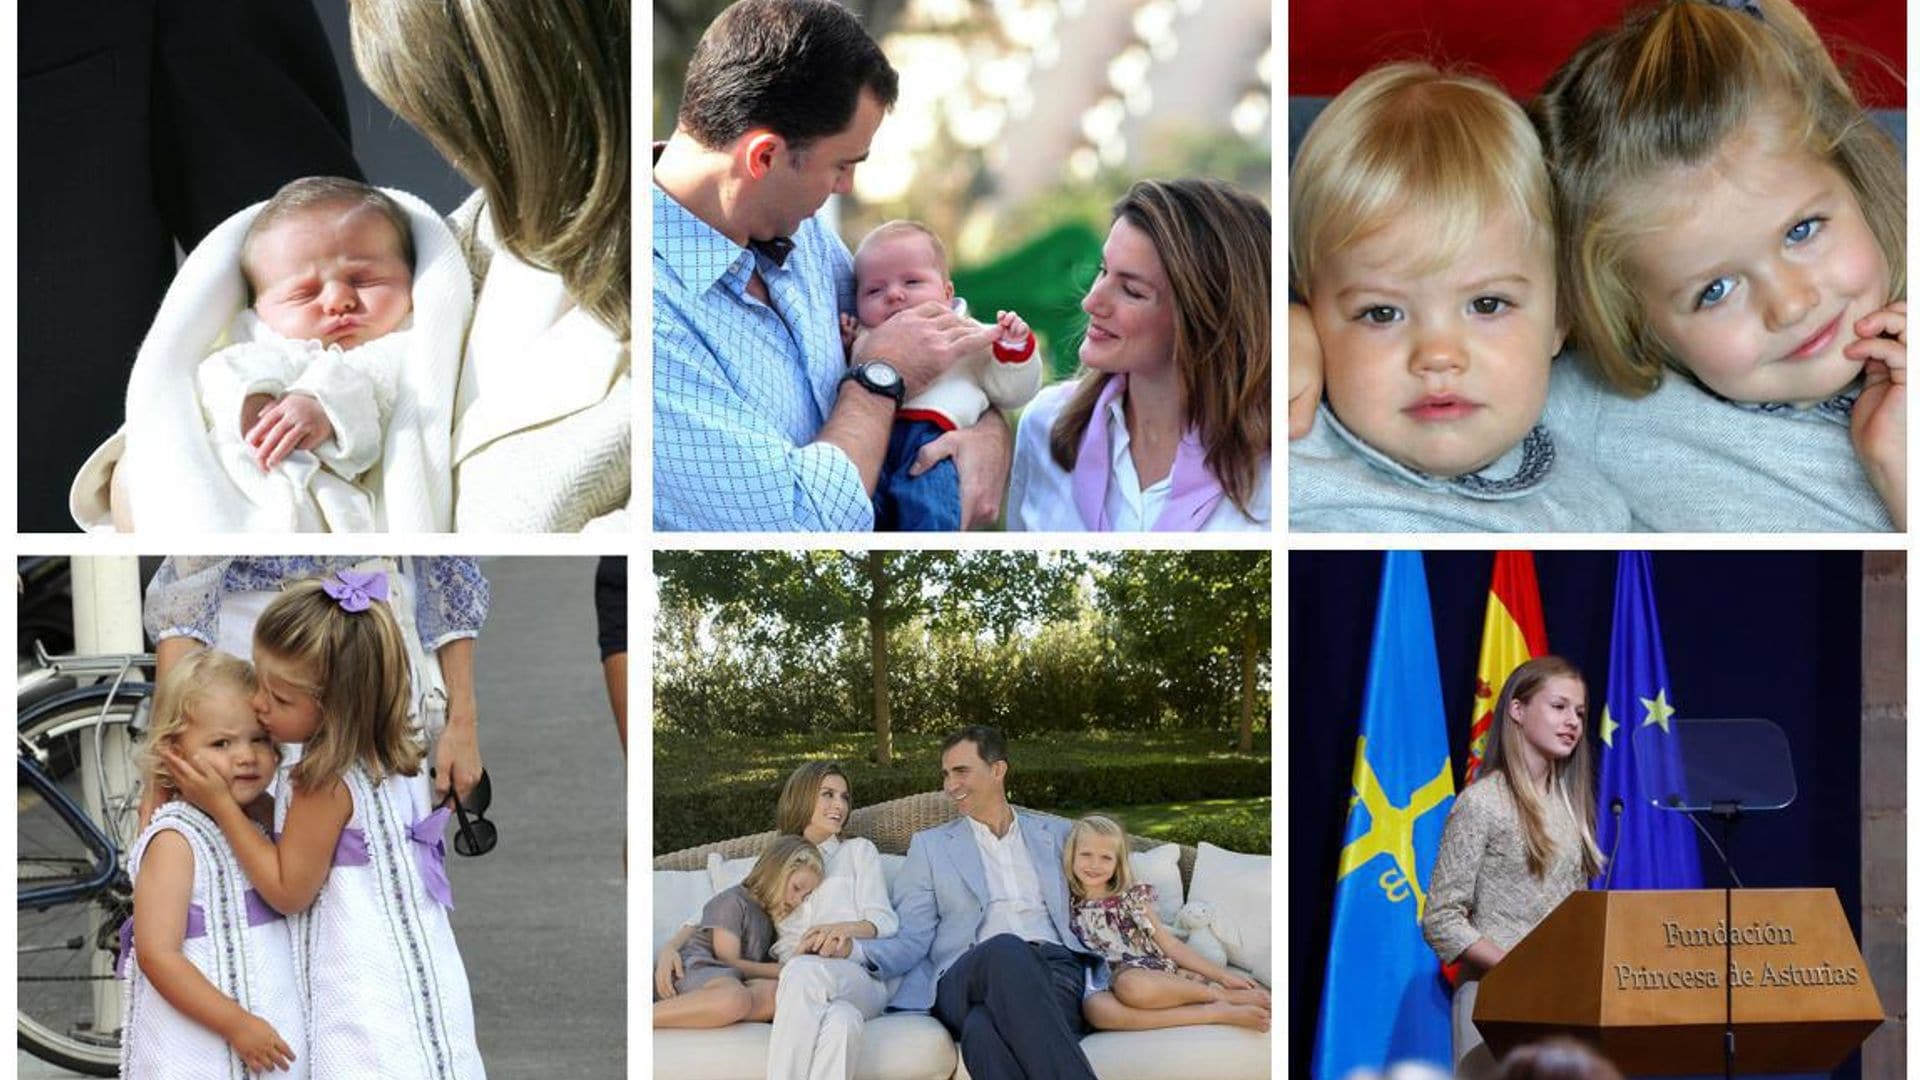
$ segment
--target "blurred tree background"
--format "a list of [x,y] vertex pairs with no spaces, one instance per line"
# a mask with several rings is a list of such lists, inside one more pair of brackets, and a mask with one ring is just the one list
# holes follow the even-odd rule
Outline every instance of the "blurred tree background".
[[[1267,0],[848,0],[901,75],[900,97],[856,176],[854,195],[830,200],[828,211],[850,246],[880,221],[902,217],[922,220],[946,240],[954,256],[953,278],[976,315],[1016,309],[1036,328],[1055,378],[1072,373],[1084,321],[1078,306],[1095,271],[1114,202],[1136,178],[1206,176],[1227,180],[1271,202],[1272,24]],[[653,138],[670,134],[692,48],[728,0],[660,0],[654,4]]]
[[[1131,551],[1076,553],[983,551],[678,551],[654,557],[659,600],[654,669],[655,850],[664,851],[766,828],[779,782],[793,765],[812,757],[841,756],[853,769],[857,800],[865,803],[936,788],[939,737],[967,723],[999,726],[1015,746],[1015,793],[1026,805],[1059,810],[1155,805],[1170,819],[1169,839],[1205,835],[1237,850],[1268,850],[1266,799],[1270,793],[1271,555],[1257,551]],[[1212,812],[1227,832],[1207,835],[1201,814],[1165,814],[1166,804],[1221,799]]]

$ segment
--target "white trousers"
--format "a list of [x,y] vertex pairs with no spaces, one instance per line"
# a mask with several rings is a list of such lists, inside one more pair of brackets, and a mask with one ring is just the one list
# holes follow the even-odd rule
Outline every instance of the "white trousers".
[[1471,1019],[1480,981],[1476,979],[1462,982],[1455,991],[1452,1006],[1452,1040],[1455,1077],[1459,1080],[1481,1080],[1494,1076],[1498,1071],[1498,1065]]
[[794,957],[784,965],[779,979],[766,1074],[769,1080],[853,1080],[862,1042],[865,1019],[879,1015],[889,998],[886,986],[851,960],[807,955]]

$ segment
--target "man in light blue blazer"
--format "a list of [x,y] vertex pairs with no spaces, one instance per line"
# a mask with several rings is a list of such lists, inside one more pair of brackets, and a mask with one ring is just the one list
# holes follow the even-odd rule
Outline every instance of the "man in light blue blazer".
[[891,893],[901,926],[895,936],[853,941],[851,954],[878,978],[903,978],[888,1008],[896,1010],[929,1010],[958,1040],[969,1073],[978,1080],[1024,1077],[1058,1080],[1093,1080],[1094,1073],[1078,1042],[1086,1030],[1080,1003],[1089,990],[1106,986],[1106,965],[1075,936],[1061,852],[1070,824],[1058,817],[1015,812],[1004,794],[1009,765],[1005,739],[997,729],[975,724],[948,736],[942,752],[943,788],[963,817],[915,835]]

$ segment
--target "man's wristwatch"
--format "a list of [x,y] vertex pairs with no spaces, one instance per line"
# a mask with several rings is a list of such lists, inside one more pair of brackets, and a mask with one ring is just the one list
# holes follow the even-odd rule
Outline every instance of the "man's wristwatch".
[[896,406],[903,404],[906,396],[906,390],[903,379],[897,369],[885,361],[871,361],[851,366],[844,374],[841,382],[853,382],[868,391],[891,399]]

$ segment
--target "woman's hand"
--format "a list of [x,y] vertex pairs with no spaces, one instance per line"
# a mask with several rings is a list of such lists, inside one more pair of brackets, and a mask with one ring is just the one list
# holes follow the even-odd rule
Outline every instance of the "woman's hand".
[[1905,530],[1906,424],[1905,418],[1906,304],[1900,300],[1859,320],[1853,329],[1860,337],[1844,349],[1847,357],[1864,362],[1865,384],[1851,414],[1852,442],[1868,478],[1885,503],[1897,530]]
[[446,642],[436,652],[447,693],[447,722],[434,747],[435,772],[434,785],[435,806],[445,801],[450,784],[463,800],[469,797],[484,768],[477,741],[477,700],[474,689],[473,666],[474,638],[466,637]]
[[1288,404],[1289,438],[1297,440],[1309,433],[1324,385],[1324,360],[1309,311],[1304,305],[1293,303],[1289,305],[1289,399]]
[[856,924],[836,923],[813,927],[804,933],[794,955],[813,954],[828,958],[845,958],[851,956],[851,942],[856,935],[849,929]]
[[963,530],[994,521],[999,517],[1010,471],[1012,442],[1011,430],[997,410],[988,409],[972,427],[947,432],[922,447],[909,469],[909,476],[919,476],[943,459],[952,458],[959,477]]
[[1228,970],[1223,978],[1218,980],[1221,986],[1227,989],[1248,990],[1259,989],[1259,983],[1248,976]]
[[217,816],[217,811],[224,806],[236,805],[225,777],[197,761],[184,758],[171,749],[161,749],[161,756],[166,765],[175,791],[189,803],[212,816]]
[[662,952],[656,963],[655,980],[655,991],[661,999],[673,998],[677,992],[674,985],[684,976],[684,966],[678,950],[668,950]]
[[314,397],[302,392],[287,395],[260,411],[257,419],[246,431],[245,438],[263,472],[269,471],[295,450],[313,450],[333,437],[333,430],[324,409]]
[[289,1046],[267,1021],[254,1014],[243,1012],[225,1034],[226,1040],[251,1072],[264,1072],[290,1069],[295,1057]]

